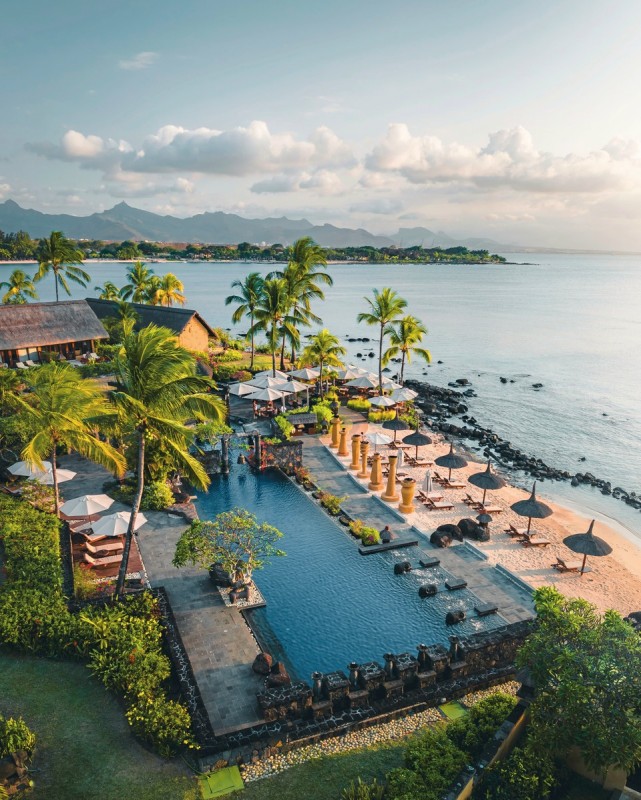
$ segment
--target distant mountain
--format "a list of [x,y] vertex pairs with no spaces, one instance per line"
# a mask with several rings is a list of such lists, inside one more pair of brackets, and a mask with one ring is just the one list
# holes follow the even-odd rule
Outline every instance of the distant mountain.
[[243,242],[290,244],[300,237],[311,236],[320,246],[337,247],[370,245],[376,247],[392,246],[392,238],[374,235],[363,229],[342,228],[331,225],[314,225],[305,219],[293,220],[286,218],[248,219],[222,212],[207,212],[183,219],[167,215],[160,215],[134,208],[123,202],[106,211],[85,216],[47,214],[31,209],[24,209],[10,199],[0,204],[0,229],[6,232],[25,230],[34,238],[46,236],[53,230],[62,230],[67,237],[79,239],[121,240],[231,244]]
[[411,228],[400,228],[398,232],[391,237],[396,245],[400,247],[408,247],[420,245],[426,248],[435,247],[443,247],[464,246],[470,249],[486,249],[496,252],[500,250],[509,250],[510,246],[505,245],[488,238],[473,237],[469,238],[454,238],[441,231],[435,232],[423,227],[415,227]]

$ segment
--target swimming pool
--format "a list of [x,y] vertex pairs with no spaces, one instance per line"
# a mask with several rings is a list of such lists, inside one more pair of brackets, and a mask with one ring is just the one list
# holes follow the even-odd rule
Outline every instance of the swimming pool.
[[[262,640],[273,656],[284,660],[291,672],[300,679],[309,680],[312,671],[328,672],[345,668],[349,662],[384,661],[383,653],[415,652],[418,643],[449,645],[448,636],[454,633],[461,636],[498,627],[506,623],[500,616],[477,618],[472,610],[477,597],[467,589],[448,593],[443,584],[448,575],[441,567],[414,571],[404,575],[394,575],[394,562],[407,559],[416,564],[422,552],[416,547],[361,557],[354,541],[316,505],[314,501],[278,471],[272,469],[256,475],[248,466],[234,465],[231,475],[214,477],[208,494],[199,494],[197,505],[200,519],[211,519],[218,513],[236,506],[247,508],[260,519],[276,526],[285,534],[279,545],[288,555],[283,558],[276,558],[262,570],[255,572],[254,579],[267,602],[267,607],[249,612]],[[453,627],[444,624],[447,610],[467,609],[468,619]],[[418,586],[427,582],[439,584],[439,592],[434,598],[419,599]]]

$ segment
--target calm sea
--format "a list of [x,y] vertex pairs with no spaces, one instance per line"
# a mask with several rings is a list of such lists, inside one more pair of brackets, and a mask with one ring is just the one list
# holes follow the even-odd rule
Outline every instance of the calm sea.
[[[376,336],[375,330],[356,324],[356,314],[365,307],[363,299],[375,287],[391,286],[408,300],[408,310],[428,324],[433,366],[412,365],[406,374],[443,385],[456,378],[467,377],[479,395],[468,404],[477,420],[528,453],[569,471],[587,471],[641,495],[641,256],[529,254],[504,254],[511,261],[532,261],[536,264],[467,266],[416,265],[397,267],[378,265],[339,265],[330,267],[335,286],[327,291],[327,301],[316,306],[325,326],[341,337]],[[268,273],[275,265],[182,263],[152,264],[157,272],[173,271],[184,283],[189,306],[196,309],[214,326],[230,327],[230,309],[223,303],[233,280],[252,270]],[[548,482],[540,486],[543,494],[594,515],[613,518],[641,539],[641,514],[595,490]],[[88,264],[93,286],[109,280],[122,284],[126,264]],[[366,355],[377,344],[346,344],[352,357],[362,352],[368,366],[376,363]],[[54,299],[52,279],[39,284],[41,300]],[[4,280],[16,265],[1,265],[0,280]],[[86,290],[73,286],[73,297],[86,297]],[[531,387],[536,382],[544,385],[539,392]],[[501,384],[501,375],[515,383]]]

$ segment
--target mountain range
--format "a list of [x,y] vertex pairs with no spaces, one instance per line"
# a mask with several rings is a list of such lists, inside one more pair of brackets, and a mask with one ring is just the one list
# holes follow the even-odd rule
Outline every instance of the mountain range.
[[338,227],[330,224],[316,225],[305,219],[293,220],[286,217],[259,219],[249,219],[223,212],[207,212],[184,218],[157,214],[132,207],[122,202],[107,210],[86,216],[77,216],[66,214],[50,214],[23,208],[11,199],[0,204],[0,230],[7,233],[25,230],[34,238],[47,237],[52,230],[61,230],[68,238],[116,241],[142,241],[229,244],[244,242],[288,245],[300,237],[310,236],[323,247],[373,246],[377,247],[422,245],[426,247],[463,245],[473,249],[509,249],[495,241],[481,238],[455,239],[442,232],[435,232],[423,227],[402,228],[390,236],[375,235],[362,228],[357,229]]

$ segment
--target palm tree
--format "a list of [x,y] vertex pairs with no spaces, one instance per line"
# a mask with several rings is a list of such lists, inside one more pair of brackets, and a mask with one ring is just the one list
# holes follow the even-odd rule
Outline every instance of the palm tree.
[[252,337],[256,332],[264,331],[267,335],[270,352],[272,356],[272,368],[274,376],[276,369],[276,354],[281,336],[288,337],[292,342],[297,341],[298,333],[296,326],[298,319],[290,314],[291,305],[286,280],[277,278],[264,280],[263,291],[254,310],[254,323],[249,330]]
[[14,404],[18,414],[27,424],[31,423],[37,431],[27,443],[22,452],[22,458],[37,468],[43,469],[43,459],[50,459],[52,466],[55,512],[59,515],[59,492],[56,462],[57,448],[63,447],[77,452],[117,474],[122,474],[125,467],[124,457],[108,443],[100,440],[95,434],[95,429],[115,415],[96,381],[82,378],[76,369],[66,363],[51,362],[26,373],[25,381],[29,389],[28,402],[20,395],[14,395],[9,402]]
[[161,444],[176,466],[194,486],[205,489],[210,480],[201,464],[187,451],[193,437],[193,429],[186,426],[185,421],[190,418],[206,419],[219,421],[225,418],[225,406],[221,399],[210,392],[214,385],[209,379],[196,375],[196,362],[192,354],[178,343],[172,331],[151,324],[135,333],[131,322],[126,322],[124,338],[121,351],[115,360],[117,387],[112,394],[112,400],[119,414],[124,430],[131,432],[136,458],[136,490],[115,592],[118,597],[123,592],[133,534],[144,487],[147,444],[155,441]]
[[174,302],[182,306],[185,304],[184,285],[173,273],[167,273],[160,278],[155,294],[156,303],[163,306],[171,307]]
[[39,247],[38,256],[39,269],[34,277],[34,281],[41,281],[50,271],[54,274],[56,297],[56,302],[59,302],[59,284],[64,289],[67,295],[71,294],[68,283],[69,279],[85,288],[90,278],[89,274],[76,265],[83,263],[83,253],[59,231],[53,231],[48,238],[41,239]]
[[148,281],[144,295],[143,302],[150,305],[155,306],[160,304],[160,296],[161,280],[159,276],[152,274]]
[[411,363],[412,354],[415,354],[429,363],[431,362],[431,352],[419,346],[428,331],[421,321],[412,315],[407,315],[385,329],[385,333],[390,337],[390,346],[383,355],[383,364],[385,365],[400,353],[401,357],[401,365],[399,382],[403,385],[405,363]]
[[401,315],[408,303],[390,288],[386,287],[380,292],[374,288],[374,299],[364,298],[369,305],[371,311],[358,313],[357,321],[379,326],[380,333],[379,348],[379,391],[382,390],[383,347],[386,327]]
[[342,367],[340,356],[345,355],[346,349],[340,343],[338,337],[330,333],[328,329],[323,329],[312,337],[307,346],[301,355],[301,361],[319,365],[320,372],[319,381],[321,399],[323,396],[323,370],[325,365],[333,367]]
[[8,289],[2,298],[2,304],[25,304],[28,298],[33,299],[37,299],[38,297],[33,280],[22,270],[16,269],[11,274],[8,281],[4,281],[0,283],[0,289]]
[[120,294],[122,299],[140,303],[146,302],[150,283],[154,272],[141,261],[137,261],[127,268],[127,277],[129,282],[122,287]]
[[105,281],[104,285],[94,287],[95,291],[99,292],[99,299],[111,301],[116,301],[120,300],[120,294],[121,290],[111,281]]
[[[232,322],[236,324],[245,316],[249,317],[250,321],[250,330],[252,330],[254,325],[254,315],[255,311],[263,292],[264,284],[264,280],[260,274],[256,272],[252,272],[245,277],[244,281],[234,280],[231,285],[233,289],[238,289],[238,294],[227,296],[225,300],[226,306],[234,303],[239,303],[232,315]],[[250,332],[251,353],[249,369],[253,370],[255,354],[254,333]]]

